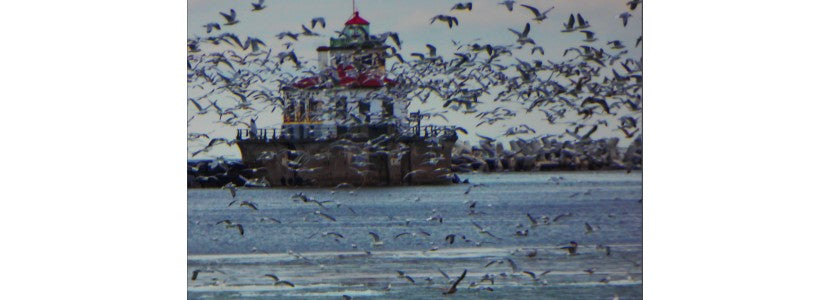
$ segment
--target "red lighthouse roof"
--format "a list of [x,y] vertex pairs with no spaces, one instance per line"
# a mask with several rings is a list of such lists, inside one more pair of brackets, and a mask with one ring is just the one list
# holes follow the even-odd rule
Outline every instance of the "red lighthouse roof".
[[349,20],[344,24],[346,25],[369,25],[369,22],[359,16],[359,12],[355,11],[354,16]]

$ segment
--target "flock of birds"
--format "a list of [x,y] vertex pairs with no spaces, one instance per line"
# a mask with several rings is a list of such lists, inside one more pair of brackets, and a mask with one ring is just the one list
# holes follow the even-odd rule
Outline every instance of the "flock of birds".
[[[570,140],[576,142],[591,142],[593,133],[600,127],[617,133],[621,139],[639,138],[642,108],[642,58],[631,58],[625,41],[609,40],[603,45],[596,45],[600,35],[591,30],[591,23],[579,12],[570,14],[561,31],[565,35],[578,31],[586,35],[581,44],[566,49],[559,59],[546,59],[545,49],[533,40],[550,35],[547,23],[554,6],[543,10],[524,4],[519,4],[531,15],[521,29],[505,28],[517,37],[513,44],[486,43],[479,38],[468,42],[453,41],[449,56],[442,56],[438,48],[429,43],[425,44],[425,52],[400,53],[403,41],[396,32],[385,32],[372,37],[384,41],[391,38],[393,46],[387,47],[386,58],[393,62],[387,68],[387,76],[399,83],[370,94],[366,98],[393,101],[397,99],[418,100],[425,109],[420,112],[427,124],[457,124],[458,117],[475,120],[475,126],[485,130],[502,127],[502,134],[495,138],[479,135],[480,139],[521,138]],[[196,117],[212,119],[217,128],[256,127],[256,120],[262,114],[281,110],[290,100],[282,90],[311,75],[319,78],[318,87],[332,86],[338,80],[327,70],[318,70],[294,51],[295,43],[323,36],[317,30],[326,29],[326,20],[320,17],[312,18],[308,24],[300,24],[301,31],[284,31],[274,35],[282,46],[266,42],[256,37],[240,37],[228,30],[241,21],[236,10],[218,13],[226,22],[212,22],[204,25],[207,35],[188,39],[188,70],[189,102],[193,107],[188,126]],[[216,146],[233,146],[238,140],[208,132],[197,132],[191,128],[188,137],[191,155],[207,154]],[[425,23],[445,22],[451,31],[460,26],[464,16],[438,14]],[[456,4],[450,8],[450,12],[474,13],[472,2]],[[347,124],[363,123],[366,119],[357,111],[347,111]],[[321,112],[335,112],[335,101],[323,101]],[[252,13],[257,13],[269,7],[262,0],[252,4]],[[632,16],[628,11],[618,15],[624,28]],[[515,0],[498,3],[513,12]],[[567,128],[558,134],[550,134],[555,125]],[[625,4],[633,11],[641,1],[630,1]],[[202,50],[203,44],[219,50],[209,53]],[[530,116],[544,116],[534,123],[528,120]],[[639,47],[642,37],[634,41],[634,47]],[[411,120],[383,120],[406,123]],[[460,128],[465,134],[470,128]]]
[[[481,247],[485,244],[512,239],[518,240],[528,237],[532,231],[547,231],[549,226],[560,226],[567,224],[582,223],[586,237],[602,229],[598,226],[590,224],[586,219],[578,217],[576,213],[566,212],[549,216],[537,211],[529,211],[516,222],[511,236],[506,236],[504,230],[495,232],[475,221],[486,215],[487,204],[482,211],[477,198],[469,197],[472,190],[485,188],[486,184],[469,184],[459,198],[464,199],[461,217],[466,214],[472,227],[469,231],[436,233],[445,223],[445,215],[433,209],[427,218],[419,220],[389,216],[389,220],[398,220],[409,230],[384,238],[379,233],[365,230],[365,239],[370,248],[363,248],[364,257],[373,257],[372,250],[404,241],[408,238],[415,239],[421,237],[431,240],[421,252],[433,252],[459,244],[463,247]],[[484,274],[479,278],[468,279],[465,283],[468,288],[493,292],[496,280],[521,280],[522,276],[526,276],[535,284],[546,285],[550,284],[544,277],[554,269],[535,271],[521,267],[515,260],[524,259],[533,260],[541,251],[536,248],[517,248],[508,255],[500,258],[489,259],[480,266],[467,265],[459,276],[453,277],[438,267],[437,272],[446,280],[443,295],[456,293],[461,282],[465,280],[468,269]],[[340,213],[345,217],[367,220],[350,206],[342,202],[333,200],[319,200],[306,193],[298,192],[288,198],[300,210],[314,211],[303,218],[302,222],[322,223],[327,225],[305,239],[319,238],[338,244],[352,242],[351,248],[357,250],[363,247],[356,244],[360,237],[346,235],[336,229],[348,230],[350,226],[338,227]],[[558,251],[569,257],[585,254],[589,257],[607,258],[614,257],[632,264],[635,269],[642,265],[637,259],[613,252],[611,246],[598,244],[587,250],[576,241],[570,241],[565,244],[556,246],[553,250]],[[228,207],[236,206],[249,209],[260,222],[285,225],[283,221],[270,217],[262,217],[257,204],[252,201],[241,200],[239,196],[240,191],[247,188],[229,184],[221,188],[228,191],[230,197]],[[395,270],[396,274],[388,274],[416,285],[420,283],[432,286],[443,282],[422,274],[417,279],[404,270]],[[233,220],[226,219],[216,222],[215,226],[222,226],[244,238],[246,233],[244,224]],[[296,287],[295,283],[268,272],[260,277],[271,279],[274,286]],[[331,195],[347,190],[350,195],[356,194],[361,188],[344,183],[331,189]],[[225,273],[221,268],[197,268],[192,271],[190,281],[197,281],[200,273],[210,272]],[[298,261],[326,267],[296,251],[288,250],[288,254]],[[560,175],[549,178],[549,183],[559,185],[567,180]],[[572,193],[569,198],[591,195],[592,189]],[[495,266],[509,266],[509,271],[503,272],[493,271]],[[590,276],[596,273],[594,267],[581,270]],[[424,224],[435,225],[430,233],[422,228]],[[598,282],[609,283],[612,278],[604,275]],[[608,218],[614,218],[614,214],[609,214]]]
[[[393,40],[386,54],[392,63],[387,72],[398,84],[383,92],[368,95],[390,101],[397,98],[413,99],[436,108],[421,112],[427,120],[439,124],[449,124],[454,112],[475,120],[476,127],[505,126],[502,137],[532,136],[531,141],[513,140],[534,149],[539,143],[548,148],[564,145],[591,144],[593,134],[601,127],[612,127],[626,139],[639,138],[642,103],[642,60],[629,57],[627,42],[613,39],[597,46],[601,34],[593,30],[589,21],[579,12],[571,13],[559,31],[564,34],[584,34],[581,44],[566,49],[558,59],[546,59],[546,50],[533,39],[549,36],[548,22],[555,7],[541,9],[509,0],[497,3],[511,13],[520,8],[527,12],[528,22],[518,28],[504,28],[516,37],[512,44],[487,43],[479,39],[467,42],[454,41],[448,56],[441,55],[439,49],[430,43],[424,45],[424,52],[401,53],[402,38],[395,32],[380,33],[376,38]],[[281,90],[305,77],[318,75],[320,87],[332,84],[336,79],[319,70],[294,52],[295,43],[324,36],[320,31],[326,28],[326,19],[317,17],[299,26],[299,30],[275,33],[278,45],[254,36],[240,37],[228,30],[242,21],[234,9],[218,12],[223,21],[204,24],[206,35],[188,39],[188,85],[191,92],[188,100],[195,110],[188,123],[197,117],[215,119],[217,126],[256,128],[256,121],[260,114],[284,108],[288,100]],[[237,140],[207,132],[191,132],[187,138],[201,145],[190,154],[209,153],[213,147],[234,145]],[[338,216],[329,211],[329,206],[336,205],[348,208],[345,204],[318,200],[300,192],[292,197],[292,201],[316,207],[312,216],[336,224]],[[446,280],[445,295],[456,293],[462,282],[473,286],[511,275],[487,273],[478,279],[469,279],[465,268],[457,277],[439,271]],[[559,222],[574,215],[566,213],[550,217],[528,213],[526,217],[530,225],[516,230],[514,238],[526,237],[532,230]],[[503,125],[540,111],[549,126],[562,125],[570,127],[561,133],[552,135],[544,128],[530,124]],[[512,273],[525,275],[537,283],[551,270],[536,272],[520,268],[510,257],[488,262],[482,269],[498,264],[508,264]],[[446,24],[449,31],[463,25],[463,15],[439,14],[425,21],[425,25]],[[237,185],[230,183],[224,187],[231,195],[229,206],[235,205],[258,211],[258,204],[252,201],[236,199]],[[478,151],[497,158],[496,138],[478,134],[480,143]],[[245,237],[245,225],[226,218],[216,223]],[[458,240],[482,245],[466,235],[454,233],[443,237],[444,244],[451,245]],[[472,13],[480,8],[469,2],[452,5],[450,12]],[[272,274],[263,274],[262,278],[270,278],[275,286],[295,287],[294,283]],[[582,249],[576,240],[558,248],[569,255],[577,255]],[[366,237],[374,247],[389,242],[375,232],[367,232]],[[473,222],[475,229],[482,237],[503,239],[489,230]],[[345,240],[343,233],[328,231],[314,234],[330,239]],[[268,7],[263,0],[251,4],[251,13],[259,13]],[[359,146],[364,151],[389,151],[371,142]],[[432,233],[421,231],[399,233],[390,240]],[[620,26],[626,27],[632,14],[626,11],[619,15]],[[285,163],[301,170],[303,154]],[[472,217],[477,213],[475,200],[464,204]],[[245,178],[246,186],[263,186],[263,181]],[[192,272],[190,280],[198,280],[199,273],[219,271],[197,269]],[[364,119],[349,111],[348,122],[359,123]],[[426,221],[443,223],[443,216],[434,213]],[[396,276],[414,283],[415,279],[402,270]],[[633,0],[625,3],[632,12],[642,1]],[[584,222],[585,234],[598,230],[596,226]],[[597,250],[612,256],[611,247],[599,245]],[[205,53],[205,45],[222,51]],[[475,156],[473,149],[459,156]],[[264,218],[263,222],[282,222],[273,218]],[[440,246],[434,245],[424,251],[436,251]],[[631,43],[639,48],[641,37]],[[527,147],[511,147],[521,153]],[[560,155],[570,148],[558,147]],[[476,186],[471,184],[466,194]],[[493,289],[482,284],[482,289]]]

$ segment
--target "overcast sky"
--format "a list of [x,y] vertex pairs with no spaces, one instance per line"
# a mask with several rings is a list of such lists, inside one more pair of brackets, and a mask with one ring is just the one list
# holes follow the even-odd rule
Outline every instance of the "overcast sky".
[[[642,35],[642,6],[631,12],[624,0],[517,1],[512,12],[497,1],[473,1],[473,11],[449,11],[456,2],[431,0],[420,1],[356,0],[356,5],[362,17],[371,23],[370,29],[373,34],[391,31],[398,33],[402,41],[402,52],[407,60],[409,52],[426,52],[425,43],[435,45],[440,55],[451,57],[456,50],[452,42],[470,42],[506,45],[515,43],[516,37],[508,28],[521,31],[526,23],[531,23],[530,37],[545,49],[545,55],[530,55],[530,47],[513,51],[514,57],[526,60],[532,59],[562,61],[564,49],[584,44],[585,35],[579,32],[560,33],[570,14],[580,13],[590,24],[598,39],[590,45],[607,49],[607,41],[621,40],[629,52],[628,57],[639,59],[642,55],[642,47],[634,48],[635,40]],[[204,25],[211,22],[225,24],[224,19],[219,13],[235,9],[239,23],[231,26],[222,26],[222,32],[231,32],[244,39],[249,36],[261,39],[270,47],[281,50],[288,39],[280,40],[274,35],[284,31],[300,32],[302,23],[309,27],[311,18],[320,17],[326,18],[327,28],[314,30],[321,33],[321,37],[303,37],[293,45],[296,54],[316,65],[316,48],[328,44],[328,38],[334,35],[334,30],[340,30],[352,14],[352,1],[339,1],[308,0],[298,1],[285,1],[265,0],[265,10],[252,11],[251,1],[203,0],[188,0],[187,38],[206,37]],[[523,117],[519,111],[519,116],[510,122],[501,122],[491,127],[475,127],[476,119],[458,118],[458,123],[472,131],[468,137],[461,136],[462,140],[472,138],[475,144],[475,133],[496,137],[508,127],[526,122],[537,130],[538,135],[549,133],[561,133],[564,128],[548,126],[542,113],[536,112]],[[194,122],[188,129],[192,132],[214,132],[210,135],[234,138],[235,130],[231,128],[213,128],[210,122]],[[461,24],[451,29],[441,22],[429,23],[430,19],[437,14],[455,15]],[[554,6],[542,23],[531,21],[533,14],[519,4],[531,5],[542,11]],[[256,123],[261,127],[278,126],[281,119],[278,115],[264,115]],[[225,149],[214,148],[207,156],[239,157],[238,151],[234,147]],[[619,132],[613,133],[614,123],[608,128],[601,128],[593,137],[620,136]],[[625,28],[618,16],[625,11],[633,14]],[[202,44],[202,51],[208,53],[213,49],[207,44]],[[409,110],[421,109],[417,102]]]

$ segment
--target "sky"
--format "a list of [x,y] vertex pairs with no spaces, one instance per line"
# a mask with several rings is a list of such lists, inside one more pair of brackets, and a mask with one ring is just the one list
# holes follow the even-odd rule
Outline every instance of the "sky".
[[[427,51],[425,44],[435,45],[439,54],[449,59],[457,49],[452,42],[467,43],[514,44],[516,37],[508,28],[521,31],[526,23],[531,24],[530,37],[546,50],[543,56],[530,54],[530,46],[513,52],[513,56],[525,60],[562,61],[565,49],[584,44],[585,35],[578,32],[560,33],[570,14],[580,13],[590,24],[598,39],[589,45],[608,49],[607,41],[620,40],[629,52],[626,57],[637,59],[642,58],[642,47],[634,47],[636,39],[642,35],[642,6],[630,12],[625,0],[553,1],[517,1],[512,12],[497,1],[473,1],[473,11],[449,11],[456,2],[430,0],[422,1],[355,0],[356,7],[362,17],[370,22],[370,31],[374,34],[391,31],[398,33],[402,41],[401,53],[409,60],[409,53]],[[309,27],[311,18],[320,17],[326,18],[327,28],[313,30],[320,33],[321,37],[300,37],[300,41],[294,42],[293,49],[301,59],[310,60],[310,65],[316,65],[316,48],[328,44],[328,38],[343,27],[343,23],[351,17],[352,1],[283,1],[265,0],[265,9],[253,12],[250,1],[188,0],[187,38],[208,37],[203,25],[213,22],[224,24],[224,19],[219,13],[235,9],[239,23],[231,26],[222,26],[222,32],[231,32],[244,39],[249,36],[258,38],[276,51],[285,49],[283,45],[289,39],[279,40],[275,34],[285,31],[300,32],[302,23]],[[448,124],[441,119],[430,121],[438,125],[457,125],[467,128],[470,134],[459,138],[477,145],[477,133],[505,141],[512,138],[500,136],[506,128],[525,123],[536,129],[538,135],[562,133],[566,126],[549,126],[542,112],[534,112],[521,117],[522,112],[517,112],[520,116],[510,121],[477,127],[478,119],[452,113],[447,116],[454,122]],[[189,125],[189,132],[204,132],[213,136],[235,137],[235,128],[216,126],[215,120],[197,120]],[[280,111],[262,114],[257,121],[258,127],[279,127],[281,120]],[[221,146],[197,157],[239,157],[237,148]],[[430,19],[439,14],[451,15],[458,18],[460,25],[451,29],[441,22],[429,23]],[[593,138],[621,136],[614,125],[619,121],[609,119],[610,127],[598,129]],[[542,11],[554,6],[542,23],[532,21],[533,14],[519,4],[527,4]],[[423,105],[414,100],[409,111],[421,110],[428,111],[440,108],[440,104]],[[623,11],[633,14],[625,28],[619,16]],[[203,43],[201,52],[208,53],[222,50]],[[199,149],[201,144],[189,143],[189,152]],[[188,118],[196,109],[189,105]],[[620,145],[627,145],[630,140],[622,139]],[[189,97],[199,94],[189,92]]]

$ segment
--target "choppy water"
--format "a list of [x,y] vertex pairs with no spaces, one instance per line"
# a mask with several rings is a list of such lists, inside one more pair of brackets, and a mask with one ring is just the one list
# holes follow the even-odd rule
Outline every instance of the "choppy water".
[[[379,298],[430,299],[441,297],[450,285],[439,269],[455,280],[465,269],[469,271],[453,296],[463,298],[515,298],[522,297],[556,299],[642,299],[642,178],[640,172],[563,172],[559,173],[500,173],[464,175],[471,183],[482,184],[465,193],[470,185],[343,189],[333,192],[329,189],[248,189],[238,191],[235,205],[227,206],[233,200],[227,190],[193,189],[188,191],[188,297],[195,299],[258,298],[338,299],[347,294],[355,299]],[[298,191],[320,201],[333,201],[320,206],[290,199]],[[577,255],[570,255],[561,248],[571,241],[579,242]],[[296,286],[276,285],[264,274],[273,274]],[[244,236],[235,229],[216,222],[230,220],[243,226]],[[573,215],[545,225],[543,215],[550,220],[565,212]],[[375,246],[369,232],[378,233],[383,243]],[[259,210],[237,205],[244,200],[255,203]],[[333,222],[314,213],[318,210],[337,219]],[[456,234],[454,244],[446,243],[445,236]],[[405,272],[415,283],[397,275],[398,270]],[[494,282],[480,280],[486,274],[493,274]],[[480,232],[473,222],[490,232],[496,237]],[[532,226],[527,213],[537,219],[538,226]],[[515,273],[505,258],[513,260],[517,266]],[[192,271],[202,270],[196,280],[191,280]],[[336,232],[344,237],[323,236],[327,232]],[[528,230],[528,236],[516,236],[519,230]],[[593,227],[594,232],[586,233],[586,221]],[[612,251],[608,254],[598,245],[609,246]],[[522,271],[534,272],[537,280]],[[475,201],[474,214],[468,207]],[[564,177],[556,183],[551,177]],[[394,237],[406,231],[413,234]],[[443,222],[428,219],[434,216]],[[500,261],[486,267],[493,260]]]

